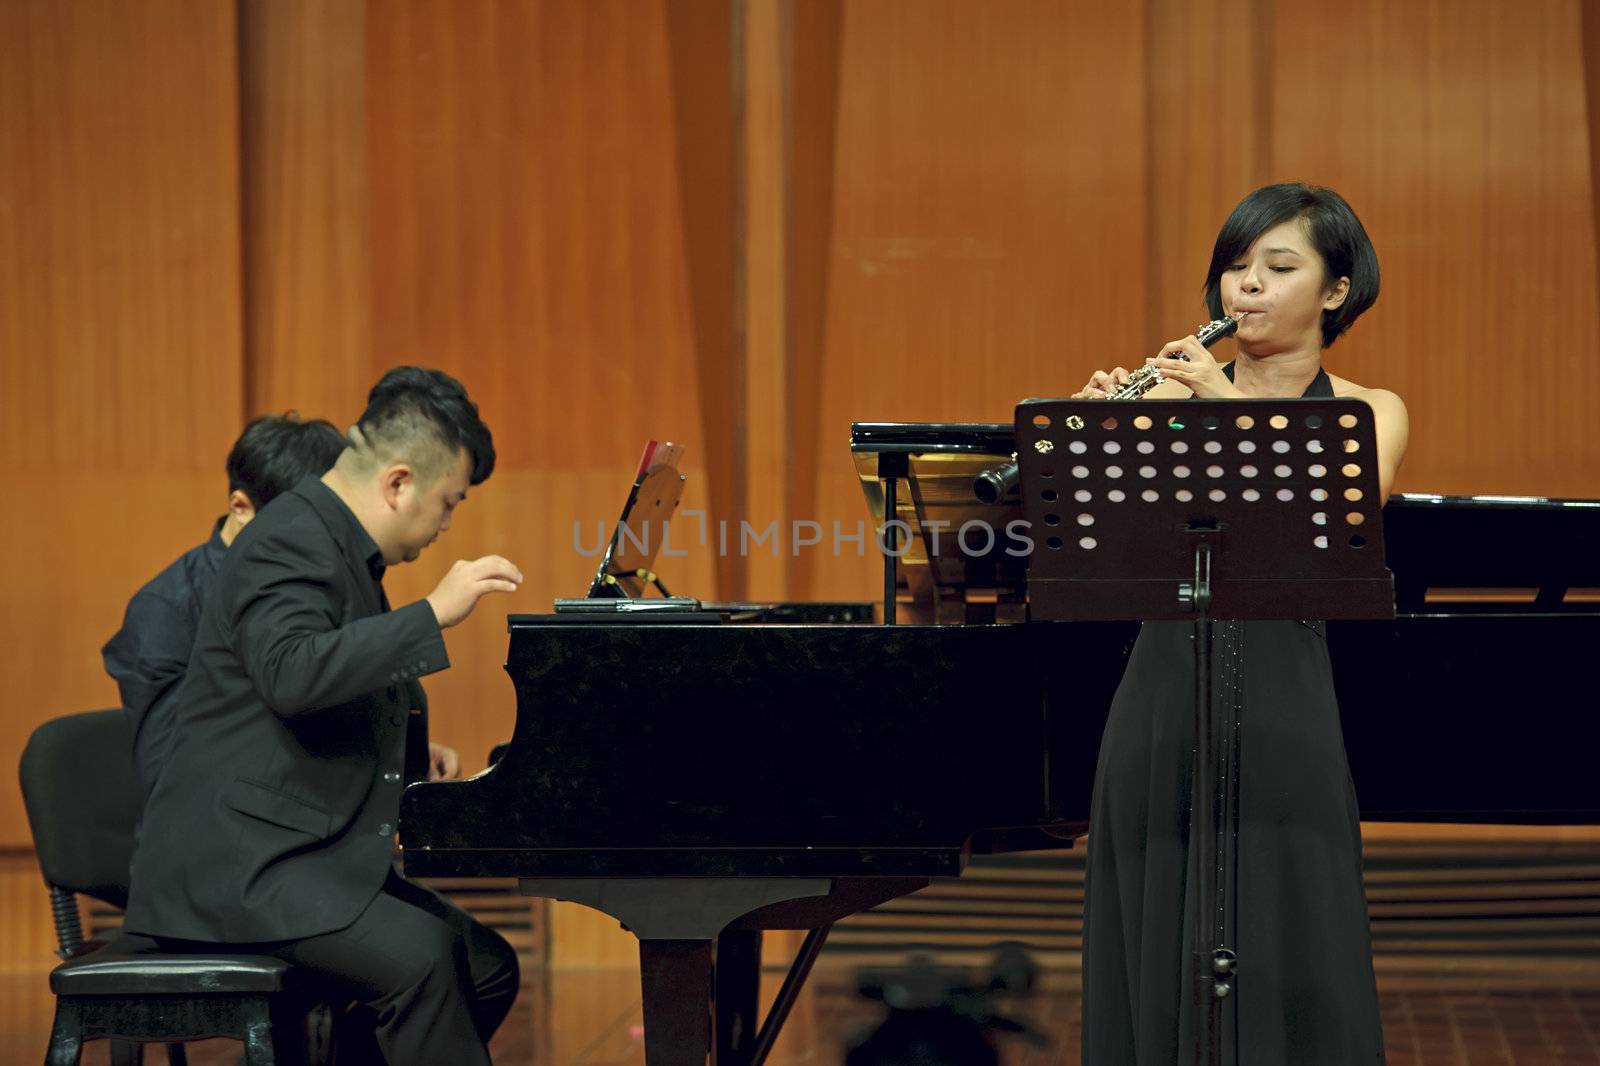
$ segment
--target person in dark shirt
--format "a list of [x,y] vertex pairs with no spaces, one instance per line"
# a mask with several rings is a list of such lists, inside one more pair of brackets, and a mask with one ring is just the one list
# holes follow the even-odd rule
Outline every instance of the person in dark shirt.
[[450,665],[442,631],[464,620],[484,594],[517,589],[522,573],[500,555],[456,562],[427,598],[391,611],[381,581],[388,566],[415,559],[449,525],[452,511],[494,469],[493,439],[461,385],[441,372],[403,366],[383,376],[333,470],[297,484],[244,528],[224,557],[200,620],[189,668],[173,697],[176,720],[172,750],[147,803],[134,854],[125,928],[174,951],[234,948],[281,957],[321,978],[326,995],[358,1001],[373,1013],[377,1049],[388,1064],[488,1064],[487,1042],[510,1008],[518,987],[517,957],[505,940],[441,898],[395,874],[391,860],[402,785],[407,683]]
[[101,650],[106,670],[116,682],[133,735],[136,769],[146,797],[171,746],[173,722],[170,698],[187,669],[202,607],[228,546],[259,511],[306,476],[319,476],[330,468],[348,444],[343,434],[325,420],[302,421],[293,413],[263,416],[250,421],[227,456],[228,512],[214,522],[210,538],[179,557],[135,593],[125,611],[122,626]]

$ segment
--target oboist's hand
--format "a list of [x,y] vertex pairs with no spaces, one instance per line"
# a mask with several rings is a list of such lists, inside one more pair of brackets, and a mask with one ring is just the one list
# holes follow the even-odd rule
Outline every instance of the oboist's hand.
[[453,779],[459,776],[460,770],[459,754],[453,748],[430,741],[427,780],[434,781]]
[[458,560],[426,599],[432,608],[442,629],[452,627],[468,617],[481,597],[492,592],[514,592],[523,580],[520,570],[503,556],[491,555],[470,561]]
[[[1200,344],[1195,335],[1164,343],[1158,356],[1146,360],[1147,364],[1155,365],[1162,370],[1164,379],[1176,381],[1187,387],[1197,396],[1204,398],[1238,398],[1244,395],[1226,376],[1207,348]],[[1178,358],[1180,351],[1185,358]]]
[[1085,388],[1071,397],[1075,399],[1105,399],[1114,391],[1126,383],[1130,375],[1129,371],[1118,366],[1110,371],[1095,371]]

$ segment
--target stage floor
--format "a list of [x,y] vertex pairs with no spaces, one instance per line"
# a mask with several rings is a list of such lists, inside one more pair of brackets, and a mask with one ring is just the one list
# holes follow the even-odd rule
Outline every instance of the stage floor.
[[[1553,967],[1547,974],[1423,973],[1380,974],[1380,984],[1389,1066],[1600,1066],[1600,980],[1590,967]],[[515,1008],[491,1048],[497,1066],[637,1066],[644,1063],[637,972],[618,968],[528,975]],[[816,972],[768,1061],[774,1066],[812,1066],[842,1062],[847,1041],[876,1025],[881,1009],[855,995],[851,968],[836,966]],[[1011,1038],[1002,1042],[1003,1062],[1010,1066],[1077,1066],[1079,997],[1075,981],[1063,974],[1046,974],[1038,991],[1013,1011],[1051,1039],[1050,1047],[1033,1047]],[[7,1063],[42,1063],[53,1005],[42,970],[0,974],[0,1041]],[[223,1040],[190,1045],[193,1066],[235,1066],[240,1046]],[[105,1044],[90,1044],[82,1061],[95,1066],[108,1062]],[[773,973],[764,981],[766,996],[774,995],[780,977]],[[148,1056],[153,1066],[165,1061],[159,1052]]]

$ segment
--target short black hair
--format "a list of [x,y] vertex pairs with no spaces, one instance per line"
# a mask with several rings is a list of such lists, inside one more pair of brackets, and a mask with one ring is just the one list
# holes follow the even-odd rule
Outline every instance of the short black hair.
[[226,465],[230,493],[237,490],[245,494],[258,511],[304,478],[323,475],[335,462],[348,443],[344,435],[327,420],[302,421],[296,412],[290,411],[282,415],[262,415],[249,422],[229,452]]
[[1203,292],[1213,320],[1223,317],[1220,289],[1220,276],[1266,231],[1289,220],[1302,219],[1310,241],[1325,261],[1328,281],[1349,277],[1349,289],[1340,307],[1322,312],[1322,346],[1327,349],[1376,301],[1379,291],[1379,268],[1376,253],[1358,217],[1343,198],[1331,189],[1297,182],[1264,186],[1248,194],[1232,211],[1217,237]]
[[496,458],[492,435],[461,383],[443,371],[402,365],[387,372],[370,390],[367,406],[356,425],[364,442],[382,451],[403,454],[418,436],[431,437],[453,457],[461,448],[467,451],[471,462],[470,485],[482,484],[492,473]]

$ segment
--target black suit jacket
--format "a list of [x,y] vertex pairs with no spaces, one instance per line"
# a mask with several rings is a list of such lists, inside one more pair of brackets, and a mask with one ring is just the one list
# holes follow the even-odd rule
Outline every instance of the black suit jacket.
[[186,673],[202,610],[228,547],[220,536],[225,518],[216,519],[209,540],[185,553],[138,590],[125,609],[123,625],[101,650],[107,671],[116,681],[134,738],[134,758],[143,796],[148,797],[171,745],[173,726],[172,697]]
[[[227,550],[220,533],[225,519],[216,519],[210,540],[190,550],[138,590],[126,608],[122,627],[101,650],[107,671],[116,681],[134,738],[134,756],[143,798],[148,798],[172,745],[174,728],[172,699],[186,673],[204,605]],[[411,709],[406,752],[406,783],[426,779],[429,763],[426,695],[419,682],[412,680],[407,687],[407,702]]]
[[201,618],[189,670],[173,698],[178,720],[173,748],[144,812],[135,853],[126,928],[163,937],[232,943],[297,939],[333,931],[350,924],[378,892],[389,870],[404,769],[405,740],[413,679],[449,666],[440,626],[425,600],[390,612],[380,587],[383,568],[378,549],[343,502],[319,480],[308,479],[280,497],[245,528],[228,551]]

